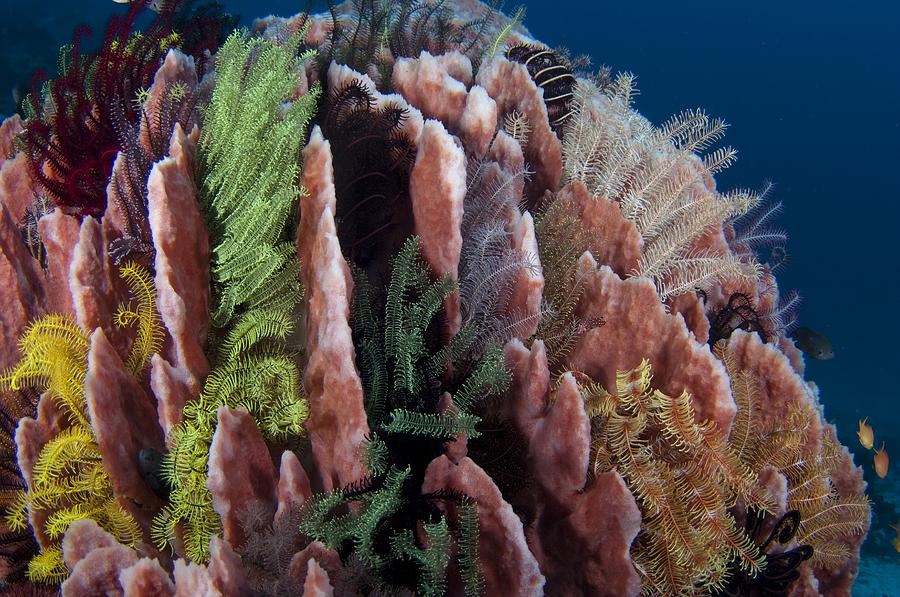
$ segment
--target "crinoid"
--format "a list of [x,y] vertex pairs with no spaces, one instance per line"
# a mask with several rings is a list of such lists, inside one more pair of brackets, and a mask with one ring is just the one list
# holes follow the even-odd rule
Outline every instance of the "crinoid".
[[400,128],[407,116],[404,109],[394,105],[377,106],[373,95],[361,81],[355,80],[331,92],[322,121],[322,129],[332,146],[336,195],[336,223],[345,258],[373,275],[373,279],[381,279],[385,274],[390,257],[397,252],[405,240],[413,231],[413,218],[409,192],[409,178],[416,151],[415,145]]
[[170,140],[175,124],[179,123],[184,131],[190,131],[196,121],[197,95],[194,88],[179,80],[157,90],[162,97],[154,107],[152,114],[148,111],[147,102],[149,97],[139,105],[139,120],[133,124],[129,121],[121,105],[117,105],[115,127],[121,147],[120,156],[120,165],[115,167],[112,177],[112,187],[108,199],[116,203],[123,219],[124,236],[110,241],[109,252],[117,265],[126,257],[138,259],[146,266],[151,267],[153,250],[149,227],[147,209],[148,193],[147,182],[153,164],[168,154]]
[[31,255],[40,265],[43,270],[47,267],[47,260],[46,250],[43,243],[38,226],[40,219],[52,210],[50,203],[46,196],[42,194],[35,199],[33,203],[25,212],[20,230],[23,242]]
[[787,549],[782,546],[788,546],[795,537],[800,527],[800,513],[795,510],[789,511],[777,520],[767,535],[763,531],[772,518],[766,513],[750,508],[746,515],[745,533],[759,548],[765,555],[765,561],[761,572],[755,576],[749,576],[735,561],[727,574],[728,580],[724,587],[712,592],[713,597],[740,597],[754,595],[773,597],[787,596],[793,583],[799,576],[798,567],[813,556],[813,548],[808,545],[800,545]]
[[[482,400],[505,390],[511,380],[498,346],[491,347],[480,357],[470,358],[469,349],[476,335],[471,324],[446,341],[440,312],[444,299],[457,288],[449,274],[432,283],[429,270],[420,256],[418,237],[409,237],[391,264],[390,281],[384,293],[371,286],[364,271],[354,267],[355,280],[351,319],[358,368],[364,389],[364,404],[371,433],[365,452],[372,478],[314,499],[306,508],[302,528],[306,535],[338,550],[345,562],[354,553],[374,575],[381,578],[389,591],[411,589],[425,595],[442,595],[446,589],[446,578],[453,538],[449,518],[433,502],[447,500],[445,495],[421,496],[421,489],[428,464],[443,451],[443,445],[463,435],[474,438],[481,434],[475,427],[480,420],[473,410]],[[466,586],[478,585],[477,526],[473,502],[458,509],[460,569]],[[420,547],[415,537],[424,529],[427,547]],[[349,517],[341,514],[350,502],[357,504]]]
[[[772,182],[766,182],[758,196],[758,200],[753,208],[733,221],[734,235],[730,242],[734,253],[740,257],[755,258],[768,264],[773,271],[777,270],[788,258],[784,248],[789,238],[784,230],[771,225],[772,221],[781,212],[783,207],[782,202],[772,202],[768,200],[774,186]],[[763,249],[768,249],[768,255],[759,255]]]
[[[17,463],[15,438],[17,422],[24,416],[34,416],[39,396],[33,389],[28,388],[17,391],[4,392],[0,400],[0,514],[6,519],[15,496],[26,489],[26,484]],[[4,520],[0,520],[0,567],[5,568],[5,580],[11,583],[20,582],[26,579],[25,572],[29,560],[39,553],[38,545],[30,528],[14,529]]]
[[714,346],[718,341],[729,338],[734,330],[739,329],[750,332],[757,332],[765,343],[770,340],[770,338],[762,316],[757,312],[748,296],[742,293],[733,293],[729,298],[727,304],[723,306],[716,312],[709,316],[710,325],[709,340],[710,346]]
[[122,145],[114,127],[118,109],[129,123],[138,121],[139,112],[132,101],[140,89],[148,89],[166,52],[177,44],[179,38],[171,29],[172,9],[164,8],[144,33],[134,35],[135,23],[144,6],[135,1],[124,16],[114,15],[109,21],[101,48],[95,56],[82,53],[83,39],[91,33],[88,27],[77,28],[69,53],[61,55],[60,76],[46,84],[46,95],[40,92],[40,84],[46,76],[43,72],[36,73],[32,82],[30,109],[34,116],[27,120],[23,137],[33,177],[55,204],[82,215],[102,215],[106,204],[106,187],[110,177],[113,162]]
[[621,474],[641,509],[643,517],[641,530],[631,547],[632,560],[643,579],[644,590],[652,594],[682,594],[693,590],[712,591],[723,586],[733,562],[751,578],[761,573],[765,556],[740,528],[731,506],[738,500],[762,511],[771,511],[771,496],[758,486],[756,469],[749,468],[741,460],[741,426],[737,421],[730,437],[708,420],[697,424],[690,394],[670,396],[650,387],[651,374],[649,361],[644,360],[634,370],[617,372],[615,392],[611,393],[588,379],[579,381],[587,412],[592,421],[592,472],[596,474],[614,470]]
[[436,56],[456,49],[476,61],[484,46],[488,44],[486,33],[498,15],[501,2],[494,0],[487,2],[479,17],[463,22],[453,19],[449,3],[445,0],[422,1],[416,0],[401,0],[390,2],[375,0],[355,0],[341,5],[341,15],[333,0],[329,0],[330,34],[319,55],[319,63],[324,68],[333,61],[347,65],[359,72],[365,72],[371,64],[381,75],[379,85],[385,88],[389,85],[392,60],[402,57],[416,57],[424,50]]
[[577,81],[571,69],[557,54],[547,48],[529,44],[518,44],[507,49],[506,56],[509,60],[521,63],[526,67],[535,84],[543,90],[543,98],[547,108],[549,123],[558,136],[561,136],[565,123],[571,115],[570,104],[574,96],[573,90]]
[[[450,565],[453,560],[467,595],[480,595],[484,588],[479,566],[479,525],[477,504],[467,496],[452,492],[421,493],[411,478],[410,468],[399,470],[392,467],[385,475],[314,497],[304,505],[299,527],[304,534],[337,550],[347,564],[336,579],[336,585],[346,594],[374,594],[409,595],[440,596],[446,594]],[[427,539],[423,546],[418,545],[416,535]]]
[[45,82],[46,74],[41,71],[34,74],[27,109],[30,116],[26,122],[23,137],[32,176],[55,204],[77,214],[100,216],[106,207],[106,190],[116,155],[126,144],[122,137],[128,126],[140,124],[142,109],[141,97],[151,86],[155,74],[169,49],[181,47],[188,53],[195,52],[198,59],[208,50],[215,49],[230,21],[212,9],[187,10],[179,0],[171,0],[165,3],[144,31],[135,32],[136,23],[145,6],[144,2],[132,2],[126,14],[111,16],[101,46],[95,54],[83,53],[83,41],[91,32],[85,25],[76,30],[73,43],[61,52],[58,78]]
[[549,365],[554,373],[561,373],[569,353],[581,338],[591,329],[605,325],[603,319],[584,319],[576,314],[579,301],[584,291],[583,281],[576,275],[576,264],[580,255],[596,246],[600,239],[597,232],[582,225],[578,211],[570,195],[547,201],[537,214],[535,220],[535,231],[541,253],[540,257],[545,279],[544,298],[548,311],[542,318],[536,336],[545,342]]
[[180,0],[174,13],[172,24],[173,30],[177,31],[181,38],[179,46],[183,53],[194,57],[199,80],[207,73],[212,65],[212,56],[225,41],[240,20],[238,16],[225,12],[223,5],[215,1],[207,2],[195,7],[194,0]]

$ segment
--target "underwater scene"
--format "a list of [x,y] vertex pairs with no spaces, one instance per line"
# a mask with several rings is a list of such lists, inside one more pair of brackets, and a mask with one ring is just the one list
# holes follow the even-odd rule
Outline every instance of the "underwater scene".
[[133,0],[0,2],[0,594],[14,596],[413,596],[900,596],[900,478],[889,455],[900,452],[898,270],[896,223],[900,221],[900,7],[891,3],[715,3],[458,0]]

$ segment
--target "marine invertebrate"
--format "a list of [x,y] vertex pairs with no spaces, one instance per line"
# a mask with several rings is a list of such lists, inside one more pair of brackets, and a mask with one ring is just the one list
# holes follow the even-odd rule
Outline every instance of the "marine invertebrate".
[[9,513],[8,506],[14,502],[17,493],[26,489],[25,481],[18,467],[16,456],[15,431],[18,420],[25,416],[34,416],[39,396],[32,389],[24,389],[14,393],[5,393],[0,404],[0,505],[4,519],[0,527],[0,557],[6,570],[5,578],[6,582],[22,582],[25,578],[25,569],[28,561],[38,553],[38,546],[33,534],[29,529],[12,530],[5,519]]
[[733,293],[729,298],[727,304],[710,316],[710,324],[709,343],[712,347],[718,342],[729,337],[734,330],[741,329],[745,331],[758,333],[764,342],[769,340],[767,332],[763,326],[762,317],[758,314],[747,296],[740,293]]
[[[141,540],[142,534],[137,522],[115,499],[112,483],[103,465],[101,450],[92,428],[84,392],[91,341],[69,317],[48,315],[30,325],[21,341],[22,361],[0,379],[13,392],[28,385],[50,393],[66,425],[45,444],[27,474],[28,487],[18,491],[8,506],[6,521],[12,531],[20,531],[30,524],[41,541],[41,553],[30,560],[27,573],[30,580],[55,583],[65,579],[67,573],[58,542],[71,522],[84,518],[92,518],[111,531],[120,542],[130,545]],[[133,375],[140,374],[159,341],[159,322],[154,313],[154,291],[147,274],[133,263],[122,267],[121,274],[132,288],[137,304],[135,309],[121,308],[117,323],[123,326],[138,322],[137,339],[126,361]]]
[[[140,115],[137,123],[131,124],[120,110],[117,131],[121,148],[118,161],[113,167],[109,200],[115,202],[123,220],[124,236],[110,241],[110,253],[117,262],[126,256],[139,257],[147,262],[151,261],[153,249],[147,218],[147,183],[152,165],[168,154],[171,137],[175,124],[180,124],[183,130],[191,131],[195,123],[196,86],[180,80],[170,82],[162,81],[144,94],[137,107]],[[153,92],[160,96],[154,101]]]
[[548,49],[526,44],[518,44],[507,49],[506,53],[507,59],[524,64],[537,85],[543,90],[544,101],[547,106],[549,121],[554,130],[559,133],[572,113],[569,106],[574,96],[573,90],[576,83],[576,79],[571,70],[558,56]]
[[[29,159],[31,174],[55,204],[80,214],[101,215],[106,204],[106,189],[117,153],[125,147],[131,155],[129,177],[138,178],[137,171],[150,172],[145,157],[140,155],[132,127],[139,126],[149,128],[150,122],[142,123],[143,98],[153,81],[153,76],[170,48],[183,46],[187,52],[201,56],[204,50],[214,50],[227,20],[212,17],[216,9],[203,9],[196,13],[189,12],[187,2],[174,1],[166,3],[143,32],[135,32],[135,24],[145,5],[140,2],[132,2],[126,15],[110,17],[101,47],[94,55],[82,53],[83,40],[91,31],[85,27],[79,28],[67,53],[61,55],[59,76],[39,87],[45,73],[36,72],[28,102],[31,115],[26,121],[23,139]],[[163,121],[155,123],[156,135],[144,138],[147,152],[158,159],[167,146],[160,147],[158,136],[170,134],[172,122]],[[165,119],[184,119],[186,115],[173,116],[174,105],[160,110]],[[132,218],[132,226],[140,226],[134,213],[127,212]]]
[[587,251],[595,251],[600,239],[599,233],[591,228],[583,226],[572,197],[567,195],[548,202],[535,219],[535,231],[538,243],[542,249],[541,258],[545,273],[544,300],[549,311],[542,319],[536,335],[545,342],[550,366],[555,369],[562,368],[569,353],[575,345],[590,329],[603,325],[603,318],[583,319],[576,314],[576,309],[584,291],[582,280],[578,275],[576,266],[578,257]]
[[[709,148],[722,137],[726,125],[721,119],[711,119],[701,110],[682,112],[657,129],[630,108],[634,96],[633,77],[626,73],[617,77],[606,96],[592,84],[581,80],[575,88],[572,111],[563,136],[564,170],[566,180],[582,181],[591,193],[619,203],[624,217],[634,222],[643,242],[640,259],[631,273],[653,279],[662,300],[732,278],[755,280],[758,275],[755,262],[742,263],[731,253],[712,246],[699,244],[707,230],[746,212],[760,201],[758,196],[748,191],[738,190],[723,195],[707,188],[706,178],[730,166],[737,153],[729,147],[719,148],[700,160],[696,154]],[[607,110],[608,118],[598,118],[597,110]]]
[[46,251],[42,242],[38,228],[38,224],[41,218],[50,211],[49,200],[44,196],[39,196],[25,213],[21,229],[22,239],[30,254],[41,266],[41,268],[46,268]]
[[[482,8],[481,14],[465,21],[457,20],[445,0],[404,0],[388,3],[380,3],[375,0],[354,0],[339,17],[334,4],[329,3],[330,31],[321,55],[322,71],[332,60],[364,73],[370,65],[383,75],[390,72],[391,63],[397,58],[415,56],[424,51],[437,55],[456,49],[468,55],[479,54],[487,44],[487,33],[497,18],[500,2],[494,0]],[[384,84],[391,79],[383,76]]]
[[[284,235],[293,202],[301,191],[297,185],[300,132],[309,120],[317,91],[296,99],[296,75],[293,70],[301,36],[295,36],[283,47],[235,33],[224,43],[217,60],[218,84],[205,114],[207,131],[200,141],[201,196],[212,241],[214,301],[212,320],[222,339],[212,369],[198,400],[187,405],[183,420],[170,434],[170,449],[161,467],[171,490],[167,508],[154,522],[154,537],[161,548],[175,539],[177,524],[184,523],[186,554],[196,561],[206,561],[210,537],[218,531],[220,523],[213,509],[213,497],[206,485],[207,461],[220,406],[247,408],[267,438],[280,439],[300,435],[307,411],[296,363],[286,341],[294,326],[290,315],[301,296],[298,274],[300,268]],[[287,111],[281,111],[282,101],[294,99]]]
[[[390,284],[381,300],[358,270],[356,293],[351,312],[356,339],[359,369],[365,392],[365,405],[372,434],[368,442],[366,460],[373,477],[313,499],[306,507],[301,525],[305,534],[339,551],[345,559],[350,548],[367,569],[392,587],[408,586],[424,594],[444,594],[451,539],[447,518],[436,511],[431,502],[454,498],[440,493],[421,495],[420,488],[426,465],[441,452],[441,443],[461,435],[478,438],[478,417],[471,411],[487,396],[501,393],[510,380],[498,348],[466,357],[476,334],[474,323],[468,323],[442,347],[439,324],[432,320],[455,285],[448,275],[430,284],[425,265],[418,256],[419,240],[411,236],[392,263]],[[466,585],[477,586],[477,526],[474,502],[460,501],[459,550]],[[353,502],[359,506],[352,517],[337,515],[339,506]],[[424,546],[416,544],[417,520],[425,530]],[[382,318],[374,305],[384,302]]]
[[[779,419],[768,418],[764,404],[771,400],[769,388],[753,378],[753,370],[748,367],[751,335],[735,331],[736,336],[726,345],[721,341],[715,348],[735,382],[735,389],[754,384],[734,393],[741,416],[741,458],[751,470],[775,469],[784,481],[786,488],[781,499],[784,511],[797,511],[799,518],[795,541],[812,549],[809,565],[816,569],[840,570],[853,565],[854,553],[848,546],[860,540],[869,526],[870,506],[859,481],[849,469],[847,451],[838,443],[833,425],[822,427],[813,406],[805,401],[788,400],[785,416]],[[823,573],[823,584],[833,582],[827,573]],[[842,590],[839,583],[835,590]],[[759,366],[761,359],[753,364]]]
[[374,96],[360,81],[354,80],[331,92],[321,128],[333,148],[336,189],[336,223],[346,258],[363,268],[370,269],[376,277],[386,275],[385,266],[412,232],[413,220],[409,192],[409,176],[415,156],[415,146],[401,129],[407,112],[398,105],[376,106]]
[[33,81],[30,102],[33,115],[27,120],[23,139],[27,149],[32,175],[57,205],[73,209],[78,213],[100,215],[105,207],[105,192],[114,159],[121,146],[115,128],[117,108],[127,121],[136,122],[138,115],[132,101],[138,90],[147,88],[166,51],[177,44],[178,38],[171,30],[171,10],[162,11],[143,35],[132,36],[134,24],[143,6],[134,2],[126,15],[111,17],[101,50],[94,56],[82,54],[82,40],[90,31],[86,28],[77,29],[69,56],[64,56],[60,76],[49,83],[47,97],[43,101],[39,83],[44,74],[38,73]]
[[754,594],[754,590],[765,595],[777,595],[787,593],[793,583],[799,576],[798,567],[812,556],[814,550],[808,545],[801,545],[775,553],[767,553],[768,548],[777,548],[776,543],[780,545],[789,545],[796,535],[800,520],[799,511],[789,511],[775,522],[767,536],[762,534],[764,523],[770,517],[751,509],[747,513],[747,521],[745,527],[745,534],[759,545],[760,551],[766,552],[766,564],[761,574],[754,576],[747,575],[736,565],[731,573],[725,586],[712,593],[717,596],[734,596]]
[[[835,440],[790,341],[780,336],[778,283],[752,247],[735,242],[734,219],[758,201],[750,191],[718,195],[711,176],[735,158],[728,148],[700,157],[722,133],[723,123],[693,110],[654,128],[632,108],[630,78],[585,80],[563,52],[548,57],[519,20],[476,2],[365,2],[331,5],[327,14],[264,19],[197,62],[173,49],[127,99],[116,125],[125,142],[107,188],[102,222],[57,210],[23,223],[33,189],[15,182],[27,158],[20,150],[0,171],[0,321],[16,338],[51,312],[77,322],[84,375],[64,388],[84,395],[87,421],[64,421],[51,397],[21,403],[16,462],[28,491],[42,449],[78,431],[107,492],[135,522],[140,541],[132,541],[107,519],[39,519],[32,529],[39,545],[52,550],[67,592],[274,594],[566,594],[619,595],[728,592],[736,585],[849,594],[868,513],[859,471]],[[152,274],[129,278],[136,292],[155,293],[155,311],[137,299],[119,308],[130,286],[113,274],[115,258],[127,253],[152,263]],[[791,530],[817,557],[764,536],[770,519]],[[24,529],[4,554],[20,559],[29,549]],[[553,100],[553,72],[575,87]],[[3,345],[3,367],[15,366],[15,347]],[[728,337],[728,351],[710,351],[707,341]]]
[[[753,577],[763,569],[764,556],[742,531],[728,508],[739,498],[761,510],[771,510],[771,498],[756,489],[756,473],[741,463],[739,456],[741,447],[727,444],[724,432],[708,421],[696,423],[690,395],[670,396],[650,387],[650,363],[644,360],[634,370],[618,372],[614,394],[588,381],[581,386],[595,436],[592,448],[591,467],[595,475],[614,469],[620,472],[641,506],[643,514],[642,530],[632,547],[632,557],[643,578],[645,591],[665,593],[687,591],[695,587],[711,590],[721,587],[732,559]],[[741,436],[747,423],[735,422],[736,435]]]

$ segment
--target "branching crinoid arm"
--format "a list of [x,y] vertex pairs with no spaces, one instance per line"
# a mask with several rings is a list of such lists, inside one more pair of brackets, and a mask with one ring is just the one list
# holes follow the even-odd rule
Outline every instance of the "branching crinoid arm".
[[[711,422],[697,422],[690,394],[686,392],[671,396],[653,388],[650,362],[644,359],[635,369],[617,372],[615,394],[611,394],[578,371],[576,377],[592,419],[592,456],[596,470],[618,470],[642,509],[642,529],[632,548],[632,558],[643,578],[645,592],[671,594],[703,587],[711,590],[722,587],[735,564],[752,577],[761,570],[765,556],[740,527],[730,509],[739,499],[759,510],[771,510],[769,494],[759,487],[755,470],[737,455],[749,451],[734,446],[723,431]],[[755,399],[750,379],[743,379],[744,389],[737,389],[740,403]],[[738,431],[751,420],[749,412],[746,421],[737,423]]]
[[[409,467],[402,470],[392,467],[385,476],[384,481],[376,488],[364,488],[359,492],[350,491],[339,489],[323,495],[315,496],[304,504],[304,514],[301,519],[301,530],[309,537],[323,542],[329,547],[337,549],[345,540],[352,540],[355,547],[355,553],[371,567],[377,569],[384,563],[385,556],[377,551],[374,544],[376,527],[400,508],[402,504],[401,490],[411,473]],[[359,507],[351,513],[345,514],[336,514],[338,505],[351,501],[356,502]]]
[[408,529],[392,534],[390,538],[391,550],[395,558],[412,560],[417,563],[422,572],[422,576],[418,587],[418,594],[431,597],[438,597],[446,594],[446,573],[450,558],[452,539],[446,517],[441,516],[436,523],[424,522],[422,526],[427,539],[425,548],[418,547],[412,530]]
[[509,214],[518,212],[521,197],[515,193],[529,173],[523,168],[511,173],[484,159],[471,158],[469,162],[463,220],[461,225],[462,249],[459,268],[460,298],[463,326],[472,326],[475,335],[469,349],[471,358],[479,358],[491,343],[503,344],[514,336],[523,339],[538,319],[538,315],[516,312],[510,305],[517,281],[525,272],[538,273],[538,257],[515,248],[512,234],[507,230]]
[[693,243],[711,228],[742,214],[758,203],[757,195],[741,190],[722,195],[707,188],[706,177],[727,167],[735,160],[736,152],[728,147],[717,149],[703,159],[696,156],[709,148],[723,136],[726,125],[719,119],[710,118],[703,110],[688,110],[676,115],[658,128],[654,128],[629,107],[633,92],[633,78],[623,74],[611,85],[606,96],[589,83],[582,81],[576,86],[573,109],[564,138],[564,168],[567,180],[581,180],[593,194],[618,201],[624,218],[634,222],[644,242],[639,265],[632,274],[646,276],[654,280],[662,300],[736,276],[753,277],[758,275],[754,261],[745,267],[733,256],[695,252]]
[[138,304],[134,307],[121,305],[115,315],[115,323],[121,327],[137,323],[136,337],[125,364],[134,376],[138,376],[147,365],[152,355],[161,349],[164,337],[160,316],[156,307],[156,290],[149,272],[134,262],[129,262],[120,268],[120,276],[128,285],[132,295]]
[[70,422],[89,429],[89,425],[83,387],[89,343],[81,328],[67,315],[47,315],[28,325],[18,347],[24,358],[13,368],[1,375],[0,383],[14,391],[27,387],[35,387],[42,391],[49,391]]
[[490,49],[487,55],[487,60],[491,60],[497,53],[499,49],[505,45],[506,40],[515,29],[520,26],[524,18],[526,10],[524,6],[519,6],[509,21],[497,34],[490,45]]
[[785,231],[781,229],[772,227],[772,222],[782,211],[783,206],[782,202],[769,202],[768,198],[774,187],[774,183],[766,181],[757,196],[757,200],[744,213],[737,216],[733,221],[735,232],[734,245],[742,245],[751,250],[766,246],[771,247],[785,245],[788,239]]
[[586,251],[591,251],[600,241],[598,233],[582,225],[579,212],[569,196],[556,197],[538,212],[535,219],[535,230],[545,284],[543,298],[545,305],[536,336],[545,342],[550,370],[556,373],[579,339],[592,328],[603,325],[603,320],[585,321],[575,313],[584,290],[583,281],[577,276],[577,260]]
[[178,527],[182,527],[186,555],[195,561],[206,561],[209,556],[209,538],[221,530],[221,524],[212,506],[212,496],[206,485],[208,459],[213,430],[211,421],[201,421],[199,425],[190,420],[186,420],[171,431],[170,438],[170,451],[163,460],[162,472],[170,487],[169,504],[153,521],[151,532],[154,541],[161,550],[172,543],[176,538]]
[[[738,408],[728,445],[730,450],[749,471],[758,471],[767,466],[775,468],[788,480],[787,509],[798,513],[800,526],[795,539],[799,545],[809,545],[813,550],[811,564],[815,566],[841,566],[850,555],[845,543],[847,537],[864,533],[869,524],[870,503],[864,494],[839,494],[830,477],[842,461],[842,449],[831,426],[827,426],[817,449],[813,451],[807,444],[809,426],[812,418],[819,416],[810,404],[795,404],[787,415],[768,429],[760,429],[757,414],[758,408],[757,381],[746,372],[738,369],[730,355],[725,341],[720,341],[715,348],[715,354],[722,359],[731,378],[732,389]],[[752,504],[759,510],[760,505]]]
[[226,326],[241,306],[260,302],[258,294],[272,295],[271,288],[296,259],[287,259],[285,224],[300,190],[297,184],[299,165],[297,160],[305,129],[315,108],[319,87],[314,87],[308,94],[293,101],[285,109],[282,104],[294,97],[296,80],[295,66],[302,32],[292,36],[284,48],[260,39],[247,40],[240,34],[232,34],[218,55],[217,82],[206,114],[198,159],[201,176],[201,193],[214,252],[213,275],[223,288],[216,299],[214,323],[219,327]]
[[505,132],[518,142],[523,149],[528,145],[532,131],[532,127],[525,112],[515,110],[505,115],[502,128]]
[[470,499],[465,499],[457,510],[458,514],[459,538],[458,542],[459,548],[460,571],[464,584],[466,595],[482,595],[484,591],[484,579],[480,569],[479,546],[479,516],[477,503]]
[[800,544],[809,544],[813,549],[812,566],[838,566],[843,564],[850,555],[845,546],[846,537],[864,533],[870,524],[871,504],[864,494],[840,494],[830,479],[840,462],[842,449],[836,437],[834,427],[828,427],[822,438],[821,447],[814,459],[797,462],[782,471],[788,479],[788,508],[800,511],[801,519],[797,540]]
[[209,450],[215,427],[217,407],[244,408],[255,418],[264,438],[271,441],[279,441],[302,434],[303,424],[308,417],[308,405],[303,395],[299,372],[293,358],[279,349],[278,342],[286,329],[276,322],[268,326],[259,318],[239,319],[238,332],[229,336],[232,349],[243,344],[249,347],[215,367],[207,379],[200,397],[185,408],[183,421],[169,436],[170,451],[163,460],[163,472],[171,489],[169,505],[153,522],[153,538],[161,549],[174,539],[177,525],[183,522],[186,554],[194,561],[206,561],[209,556],[209,539],[221,530],[221,525],[212,507],[212,497],[206,485]]
[[[69,316],[48,315],[30,324],[20,343],[23,359],[15,368],[3,374],[0,383],[15,388],[30,385],[53,396],[68,419],[69,424],[43,446],[34,465],[31,486],[18,492],[7,509],[6,519],[12,531],[26,529],[29,512],[36,510],[48,513],[42,530],[53,543],[30,561],[26,573],[33,582],[58,583],[68,575],[57,543],[70,524],[75,520],[91,518],[123,544],[132,545],[143,539],[137,521],[117,502],[88,418],[84,390],[89,342],[83,332]],[[150,316],[136,312],[135,317]]]
[[[645,264],[649,270],[647,274],[640,270],[639,275],[648,275],[653,279],[658,294],[662,301],[698,289],[708,289],[717,283],[728,281],[744,281],[753,282],[758,278],[760,271],[759,263],[743,263],[730,254],[722,255],[706,251],[702,252],[689,252],[685,257],[675,257],[673,261],[661,269],[656,269],[662,264],[664,259],[673,257],[671,252],[668,256],[661,256],[656,253],[656,248],[666,252],[669,248],[663,243],[652,248],[651,258],[659,258],[658,262]],[[640,267],[644,267],[643,259]]]
[[297,184],[300,148],[319,93],[318,86],[296,99],[296,66],[311,54],[298,52],[309,22],[283,45],[235,32],[217,55],[217,79],[199,146],[198,161],[201,195],[214,254],[211,272],[217,289],[213,317],[214,326],[224,339],[199,398],[185,406],[183,422],[169,435],[170,452],[163,459],[162,470],[171,489],[169,505],[153,521],[152,537],[161,549],[172,544],[179,526],[183,525],[186,556],[199,563],[209,560],[209,539],[222,529],[206,485],[209,449],[215,429],[217,409],[222,406],[247,408],[267,441],[281,441],[301,435],[308,412],[295,355],[287,348],[287,339],[293,328],[292,311],[302,295],[295,249],[288,238],[287,223],[293,205],[302,190]]

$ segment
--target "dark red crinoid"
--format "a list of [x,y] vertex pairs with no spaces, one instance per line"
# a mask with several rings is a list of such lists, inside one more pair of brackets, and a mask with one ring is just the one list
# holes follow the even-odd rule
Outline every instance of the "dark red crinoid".
[[165,43],[170,34],[171,10],[161,12],[144,34],[133,35],[134,22],[144,6],[140,3],[133,3],[125,15],[115,15],[110,19],[102,46],[95,56],[87,56],[82,53],[82,40],[90,34],[90,29],[83,25],[76,30],[68,59],[59,77],[49,83],[42,106],[40,86],[47,77],[43,72],[36,73],[32,82],[31,102],[36,116],[27,120],[24,137],[33,176],[56,204],[80,215],[101,215],[106,206],[106,189],[115,157],[120,148],[119,138],[114,127],[113,108],[118,105],[124,108],[125,117],[134,122],[138,116],[133,101],[139,89],[148,87],[168,48]]
[[[36,73],[32,80],[31,107],[35,115],[26,122],[23,137],[33,177],[55,204],[77,215],[102,215],[106,206],[106,190],[115,158],[121,147],[121,117],[133,125],[140,116],[140,91],[148,89],[168,50],[187,41],[189,46],[186,50],[202,52],[213,47],[220,36],[207,31],[204,36],[198,36],[190,13],[176,13],[182,0],[170,0],[158,13],[144,32],[135,32],[135,23],[146,4],[133,2],[125,14],[111,16],[100,50],[94,55],[83,54],[82,42],[91,30],[84,25],[76,30],[73,43],[58,77],[41,88],[47,77],[43,72]],[[211,15],[201,14],[201,22],[209,28]],[[225,26],[228,21],[218,20],[217,26]]]

